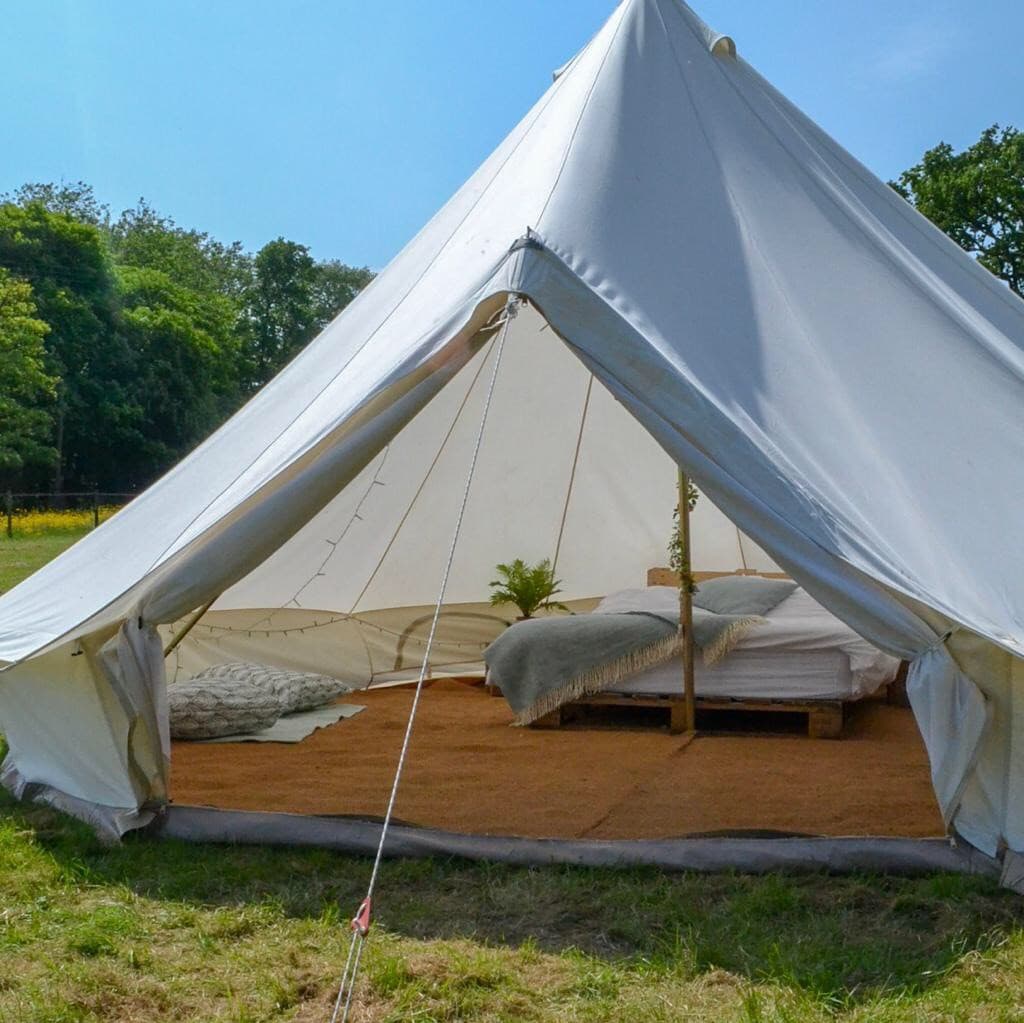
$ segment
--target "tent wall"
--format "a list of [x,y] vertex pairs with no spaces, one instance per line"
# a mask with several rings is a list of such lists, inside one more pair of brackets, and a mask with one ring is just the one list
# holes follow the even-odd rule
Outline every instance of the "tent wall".
[[128,623],[112,637],[97,635],[16,666],[3,674],[0,689],[0,717],[9,752],[3,767],[3,783],[18,796],[31,796],[87,820],[103,835],[117,837],[125,831],[146,824],[153,816],[146,807],[164,804],[167,794],[168,739],[162,680],[162,647],[155,630]]

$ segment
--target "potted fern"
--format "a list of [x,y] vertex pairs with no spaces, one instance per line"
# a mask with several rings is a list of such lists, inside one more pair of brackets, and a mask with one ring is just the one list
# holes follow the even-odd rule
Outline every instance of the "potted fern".
[[496,568],[499,578],[490,582],[492,590],[490,602],[493,607],[511,603],[521,611],[520,620],[531,619],[538,610],[570,610],[563,604],[551,599],[560,592],[560,580],[556,579],[550,562],[547,558],[532,567],[519,558],[508,564],[498,564]]

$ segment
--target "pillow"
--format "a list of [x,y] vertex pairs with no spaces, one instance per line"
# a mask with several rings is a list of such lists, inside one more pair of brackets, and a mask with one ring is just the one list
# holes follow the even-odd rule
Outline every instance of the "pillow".
[[272,726],[280,715],[282,706],[275,695],[245,679],[209,678],[198,677],[168,686],[167,694],[171,737],[175,739],[204,739],[257,731]]
[[643,588],[617,591],[603,598],[592,613],[599,614],[618,614],[638,611],[673,616],[679,616],[679,589],[672,586],[652,586]]
[[195,678],[244,679],[256,685],[277,698],[281,707],[281,713],[286,714],[313,709],[329,703],[339,696],[351,691],[353,687],[333,677],[314,673],[298,672],[261,665],[237,662],[211,667]]
[[726,576],[700,582],[693,596],[693,604],[709,612],[732,615],[763,615],[774,608],[797,589],[797,584],[791,580],[769,579],[753,576]]

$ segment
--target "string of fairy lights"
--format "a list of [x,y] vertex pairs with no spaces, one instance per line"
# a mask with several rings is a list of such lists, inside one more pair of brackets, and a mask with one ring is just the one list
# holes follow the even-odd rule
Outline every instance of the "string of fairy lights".
[[[328,576],[328,567],[356,523],[363,521],[364,507],[377,488],[388,485],[382,474],[391,452],[390,443],[383,450],[368,484],[360,496],[351,515],[337,534],[323,540],[329,549],[314,570],[283,604],[264,612],[261,618],[247,625],[216,625],[200,621],[191,626],[208,634],[212,643],[218,643],[232,636],[243,636],[247,639],[281,637],[297,634],[304,635],[309,632],[339,625],[351,624],[359,630],[368,629],[397,640],[399,644],[423,642],[406,631],[401,632],[378,624],[356,614],[355,608],[365,592],[365,587],[349,612],[322,617],[313,611],[313,621],[304,621],[302,625],[273,626],[274,619],[280,614],[296,610],[310,612],[300,601],[302,594],[320,578]],[[414,500],[418,497],[452,434],[487,362],[485,357],[474,373],[449,428],[416,493]],[[478,657],[492,640],[486,639],[481,641],[443,641],[446,649],[471,650]],[[175,680],[181,669],[181,649],[179,645],[175,650]],[[367,655],[372,668],[372,659],[367,646]]]
[[[324,618],[314,615],[312,622],[305,621],[302,625],[271,627],[274,619],[278,614],[292,610],[304,610],[299,598],[317,579],[326,576],[330,562],[356,523],[362,521],[364,506],[376,489],[388,485],[381,477],[390,449],[390,445],[385,448],[369,483],[361,495],[351,516],[333,539],[324,538],[329,550],[314,570],[286,601],[268,612],[261,618],[246,626],[220,625],[198,622],[193,627],[207,632],[214,643],[231,636],[244,636],[249,639],[261,637],[268,638],[302,634],[336,625],[351,624],[360,629],[366,628],[400,641],[418,642],[406,632],[398,631],[368,620],[351,611],[343,614],[330,614]],[[477,641],[448,641],[443,644],[448,649],[470,650],[480,655],[491,640]],[[175,647],[175,680],[181,669],[181,648]]]
[[[297,632],[302,633],[340,623],[354,620],[360,625],[367,625],[385,631],[374,624],[357,619],[353,614],[333,615],[322,621],[314,617],[313,624],[307,623],[301,627],[271,628],[259,628],[265,623],[269,626],[276,615],[294,606],[297,610],[302,608],[299,597],[318,578],[325,577],[327,566],[356,522],[361,521],[363,506],[377,487],[388,485],[380,476],[391,449],[389,444],[384,449],[370,481],[360,497],[351,516],[334,539],[324,538],[329,550],[314,571],[287,600],[247,627],[217,626],[201,622],[195,623],[194,627],[202,629],[211,634],[211,639],[217,643],[217,633],[226,636],[232,634],[253,638],[261,633],[267,638],[273,635],[286,635]],[[181,669],[181,647],[175,647],[175,681]]]
[[[302,608],[299,596],[319,578],[326,576],[326,568],[342,543],[356,522],[361,522],[363,506],[378,486],[383,487],[388,484],[380,477],[387,460],[392,446],[388,445],[384,449],[370,481],[360,497],[351,516],[334,539],[324,538],[329,550],[313,572],[286,601],[276,608],[271,610],[247,629],[229,630],[227,631],[244,631],[248,633],[265,631],[257,627],[266,622],[271,622],[276,614],[292,606]],[[351,613],[339,619],[350,618]],[[278,632],[283,630],[272,630]]]
[[[366,627],[383,634],[401,639],[410,639],[408,632],[402,632],[382,626],[354,614],[331,616],[323,621],[316,621],[300,626],[270,629],[258,628],[247,629],[228,626],[220,626],[198,623],[196,627],[215,633],[244,635],[248,638],[257,638],[261,636],[266,638],[297,633],[304,634],[312,630],[338,624],[353,623],[358,627]],[[451,647],[484,649],[492,640],[478,641],[444,641],[444,646]]]
[[[366,628],[401,642],[406,641],[421,645],[426,639],[410,636],[407,631],[403,632],[383,626],[354,614],[331,615],[321,621],[315,618],[313,622],[298,626],[275,628],[243,628],[197,623],[195,627],[211,634],[211,641],[216,643],[231,636],[244,636],[249,639],[262,637],[267,639],[295,634],[305,634],[311,631],[336,625],[351,624],[360,629]],[[447,649],[468,650],[479,656],[493,639],[479,640],[445,640],[438,644]],[[175,647],[175,669],[172,679],[176,680],[181,669],[181,647]]]

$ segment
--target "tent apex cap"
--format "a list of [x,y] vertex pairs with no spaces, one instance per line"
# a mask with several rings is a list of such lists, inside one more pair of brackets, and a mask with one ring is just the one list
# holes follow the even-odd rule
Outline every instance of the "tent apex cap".
[[702,36],[706,43],[708,50],[713,56],[735,58],[737,54],[737,48],[734,40],[731,36],[717,32],[701,19],[699,15],[683,0],[673,0],[676,7],[690,23],[692,29]]
[[709,48],[711,53],[715,56],[720,57],[736,57],[736,45],[731,36],[719,34],[714,36],[711,40]]

